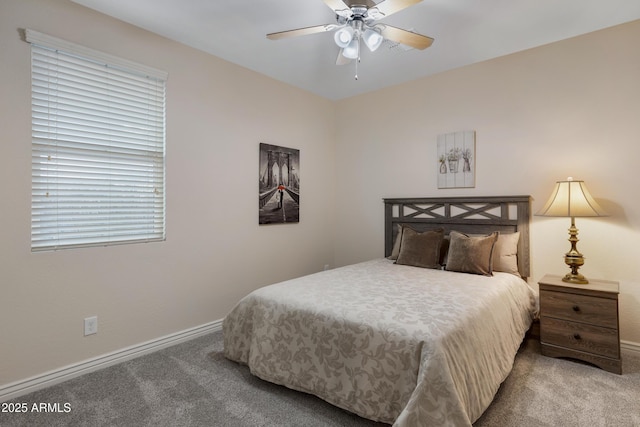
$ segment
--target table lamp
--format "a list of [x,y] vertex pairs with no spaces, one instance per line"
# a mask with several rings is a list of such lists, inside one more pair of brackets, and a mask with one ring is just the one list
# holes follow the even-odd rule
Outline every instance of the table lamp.
[[607,214],[597,203],[590,194],[585,185],[584,181],[576,180],[570,177],[565,181],[557,181],[554,189],[549,199],[542,209],[535,215],[555,217],[571,217],[571,226],[569,232],[571,247],[570,251],[565,254],[565,263],[570,267],[571,272],[566,274],[561,280],[565,282],[575,284],[587,284],[589,283],[586,277],[577,271],[584,263],[584,256],[576,249],[578,230],[575,225],[575,217],[590,217],[607,216]]

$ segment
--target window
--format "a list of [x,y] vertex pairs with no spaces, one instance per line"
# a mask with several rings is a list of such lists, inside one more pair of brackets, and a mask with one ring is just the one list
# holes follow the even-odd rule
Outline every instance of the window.
[[165,239],[165,97],[166,73],[26,29],[26,40],[31,43],[32,63],[32,174],[31,247],[33,251],[139,242],[161,241]]

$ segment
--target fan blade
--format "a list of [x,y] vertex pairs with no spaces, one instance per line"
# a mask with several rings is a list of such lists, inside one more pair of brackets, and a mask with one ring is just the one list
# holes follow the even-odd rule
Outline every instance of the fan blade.
[[431,46],[434,40],[435,39],[416,33],[415,33],[391,26],[385,25],[382,31],[382,36],[386,39],[412,47],[416,49],[423,50]]
[[337,15],[342,16],[347,18],[351,16],[352,12],[349,6],[341,0],[323,0],[326,5],[334,11]]
[[276,40],[284,38],[306,35],[329,31],[336,28],[336,24],[326,24],[324,25],[314,26],[280,32],[273,33],[267,34],[266,37],[272,40]]
[[336,61],[336,65],[345,65],[350,63],[351,61],[351,59],[350,58],[346,58],[343,54],[343,49],[340,49]]
[[406,8],[421,2],[423,0],[384,0],[373,7],[372,7],[367,11],[367,15],[373,19],[377,20],[395,13],[400,11]]

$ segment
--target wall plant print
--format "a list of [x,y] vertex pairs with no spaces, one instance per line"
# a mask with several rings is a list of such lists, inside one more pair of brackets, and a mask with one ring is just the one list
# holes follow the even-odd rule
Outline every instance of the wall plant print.
[[259,150],[259,224],[292,223],[299,223],[300,186],[299,174],[300,170],[300,154],[298,149],[288,148],[268,144],[260,143]]
[[459,132],[438,135],[437,139],[438,179],[438,188],[464,188],[475,187],[475,131],[463,131]]

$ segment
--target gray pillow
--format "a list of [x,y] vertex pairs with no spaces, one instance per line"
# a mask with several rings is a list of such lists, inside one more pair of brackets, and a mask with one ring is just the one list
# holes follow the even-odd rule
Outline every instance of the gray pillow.
[[421,233],[407,227],[404,227],[400,244],[398,259],[396,260],[396,264],[407,265],[425,268],[440,269],[440,248],[443,238],[443,229],[430,230]]
[[513,233],[507,234],[500,233],[494,247],[493,262],[493,271],[497,271],[510,273],[520,277],[518,269],[517,257],[518,245],[520,234],[518,231]]
[[400,245],[402,237],[404,226],[398,223],[397,228],[397,232],[392,249],[391,255],[387,259],[393,260],[397,260],[399,253]]
[[445,269],[449,271],[477,274],[490,276],[492,275],[493,253],[494,247],[498,237],[498,232],[492,233],[486,236],[474,237],[454,231],[450,231],[450,240],[447,261]]

